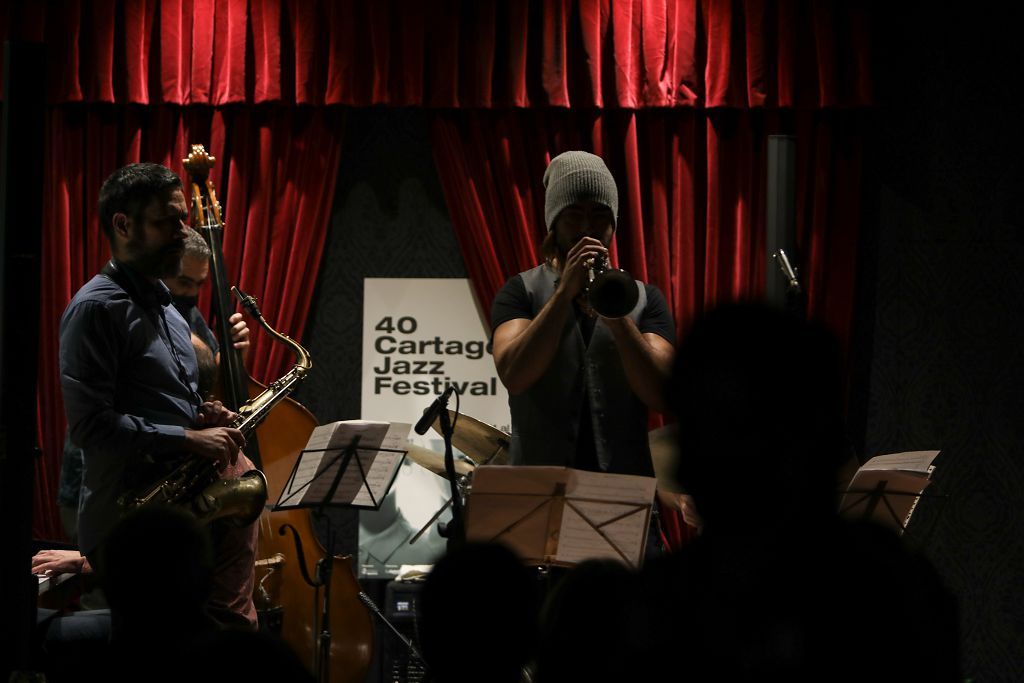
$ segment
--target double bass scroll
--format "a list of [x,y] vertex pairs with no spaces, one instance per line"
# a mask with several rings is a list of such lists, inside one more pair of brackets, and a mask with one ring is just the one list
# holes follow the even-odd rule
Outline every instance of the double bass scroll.
[[[210,246],[210,277],[212,284],[213,311],[217,335],[221,342],[218,382],[214,388],[214,395],[229,409],[237,412],[251,397],[259,394],[264,388],[249,377],[245,370],[241,353],[231,342],[231,324],[229,320],[234,309],[234,305],[223,257],[223,237],[225,224],[222,218],[221,206],[209,173],[217,159],[208,154],[202,144],[193,144],[183,163],[191,178],[193,217],[193,228],[201,234]],[[262,469],[262,458],[258,435],[246,441],[246,454],[258,469]]]

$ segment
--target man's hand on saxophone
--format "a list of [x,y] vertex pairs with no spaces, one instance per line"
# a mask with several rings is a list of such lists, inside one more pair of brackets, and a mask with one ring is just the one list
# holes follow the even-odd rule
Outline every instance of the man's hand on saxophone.
[[207,428],[185,430],[185,449],[189,452],[216,461],[219,470],[236,463],[240,448],[244,445],[245,439],[241,431],[233,427],[220,426]]

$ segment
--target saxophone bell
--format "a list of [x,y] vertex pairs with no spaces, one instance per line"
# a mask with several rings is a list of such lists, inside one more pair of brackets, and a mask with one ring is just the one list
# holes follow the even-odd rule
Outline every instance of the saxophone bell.
[[191,456],[169,474],[140,491],[123,494],[118,501],[123,510],[127,512],[146,507],[165,505],[183,507],[202,523],[208,523],[216,519],[226,518],[238,526],[245,526],[256,520],[264,508],[268,497],[267,481],[264,474],[258,470],[252,470],[232,479],[221,479],[214,461],[198,456]]
[[226,517],[238,526],[246,526],[258,519],[264,508],[268,497],[266,476],[259,470],[253,469],[234,479],[219,479],[206,486],[201,492],[190,500],[191,510],[198,520],[203,523]]

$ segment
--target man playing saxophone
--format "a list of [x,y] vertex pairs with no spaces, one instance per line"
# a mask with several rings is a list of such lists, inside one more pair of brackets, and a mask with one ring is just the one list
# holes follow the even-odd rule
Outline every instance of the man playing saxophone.
[[[99,201],[100,224],[111,245],[111,261],[73,297],[62,318],[60,332],[60,369],[65,408],[72,441],[84,450],[84,469],[79,511],[79,546],[91,565],[102,571],[101,545],[123,513],[117,501],[124,492],[158,478],[190,454],[215,461],[221,469],[239,470],[239,452],[245,441],[240,431],[228,426],[236,415],[217,402],[204,401],[199,392],[197,359],[189,326],[174,306],[164,278],[177,276],[188,230],[188,214],[180,178],[168,169],[155,164],[131,164],[115,171],[102,185]],[[254,623],[255,611],[247,594],[240,607],[212,614],[220,623]]]
[[[178,272],[173,276],[161,278],[169,291],[175,307],[188,324],[192,332],[192,341],[199,365],[199,393],[204,399],[210,395],[217,374],[220,351],[218,340],[197,308],[198,295],[208,278],[211,251],[203,237],[193,228],[187,231]],[[65,439],[57,501],[63,527],[71,542],[77,542],[77,520],[82,468],[82,453],[80,448],[71,441],[68,434]],[[250,344],[250,331],[241,313],[235,313],[230,316],[232,346],[241,353],[243,363],[247,360]]]

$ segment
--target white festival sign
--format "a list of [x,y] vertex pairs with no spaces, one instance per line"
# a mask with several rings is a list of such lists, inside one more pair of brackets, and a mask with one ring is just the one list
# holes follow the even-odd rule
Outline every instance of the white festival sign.
[[[362,419],[416,423],[425,407],[451,383],[459,391],[461,412],[508,432],[510,423],[507,392],[497,376],[492,357],[487,350],[487,334],[480,321],[468,281],[463,279],[405,278],[366,278],[364,284]],[[448,407],[455,409],[454,396]]]
[[[426,407],[451,383],[460,392],[459,403],[460,412],[508,432],[510,423],[507,392],[497,377],[492,357],[487,351],[487,333],[480,321],[467,279],[400,279],[368,278],[364,280],[362,406],[361,419],[416,424]],[[431,519],[450,495],[448,482],[406,459],[390,494],[379,512],[360,511],[359,554],[360,575],[364,577],[393,577],[402,564],[432,564],[444,551],[445,543]],[[444,451],[442,438],[432,429],[423,436],[409,433],[410,441],[440,454]],[[413,544],[408,543],[425,524],[429,529]],[[448,509],[436,521],[451,519]],[[448,406],[454,410],[457,401],[453,397]]]

